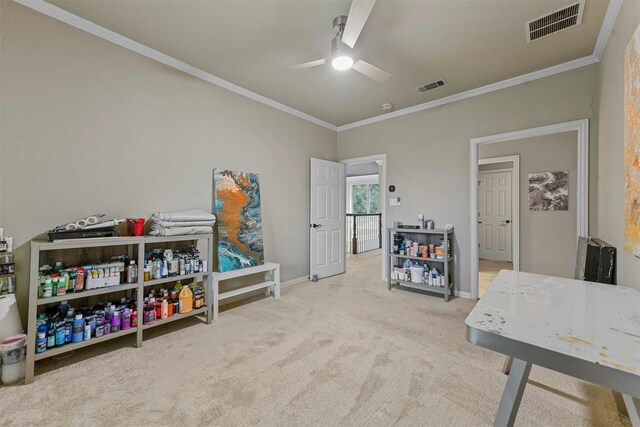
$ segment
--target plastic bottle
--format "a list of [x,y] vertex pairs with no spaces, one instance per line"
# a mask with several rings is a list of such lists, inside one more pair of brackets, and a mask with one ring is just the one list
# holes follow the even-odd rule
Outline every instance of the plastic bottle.
[[85,326],[82,314],[77,314],[73,322],[72,335],[72,343],[78,343],[83,341],[84,337],[84,326]]
[[55,334],[55,338],[56,346],[58,347],[62,347],[65,343],[65,323],[63,320],[62,322],[58,322],[56,327]]
[[89,323],[87,321],[84,326],[84,337],[83,335],[84,341],[86,341],[90,340],[91,336],[91,328]]
[[55,322],[49,322],[47,326],[47,349],[55,347]]
[[136,283],[138,280],[138,269],[134,260],[131,260],[128,267],[127,265],[127,283]]
[[131,325],[131,313],[129,309],[127,308],[126,307],[122,314],[122,320],[121,318],[122,327],[121,325],[122,330],[125,330],[130,329]]
[[163,299],[161,305],[161,319],[166,319],[169,317],[168,312],[168,303],[167,299]]
[[113,316],[111,322],[111,327],[110,332],[115,333],[115,332],[119,332],[121,329],[121,320],[120,313],[117,311],[113,311]]
[[36,341],[36,353],[44,353],[47,349],[47,325],[46,321],[40,321],[39,319],[39,324],[37,328]]
[[184,285],[179,295],[179,314],[183,314],[191,312],[193,308],[193,294],[187,285]]

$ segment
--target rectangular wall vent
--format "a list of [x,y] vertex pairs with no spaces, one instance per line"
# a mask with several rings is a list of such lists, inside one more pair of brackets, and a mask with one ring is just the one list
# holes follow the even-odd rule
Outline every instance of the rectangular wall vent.
[[416,88],[416,89],[419,93],[424,93],[441,87],[446,86],[447,83],[443,80],[439,80]]
[[582,17],[584,9],[585,0],[581,0],[562,8],[527,22],[525,25],[526,36],[529,43],[578,25],[582,22]]

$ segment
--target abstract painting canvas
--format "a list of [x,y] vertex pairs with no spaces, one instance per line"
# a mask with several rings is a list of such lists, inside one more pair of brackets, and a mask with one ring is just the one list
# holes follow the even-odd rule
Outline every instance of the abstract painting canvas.
[[637,27],[626,49],[625,54],[625,78],[624,101],[625,118],[624,123],[624,148],[625,170],[625,249],[640,258],[640,26]]
[[215,212],[217,216],[218,240],[217,252],[218,256],[218,271],[223,272],[264,264],[260,187],[257,174],[218,169],[214,169],[213,195]]
[[529,210],[534,211],[564,211],[568,210],[568,171],[558,171],[554,172],[541,172],[529,174]]

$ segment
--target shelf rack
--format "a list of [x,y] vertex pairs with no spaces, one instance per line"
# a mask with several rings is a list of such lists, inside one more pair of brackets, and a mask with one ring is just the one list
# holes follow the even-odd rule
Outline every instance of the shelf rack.
[[[453,287],[453,280],[450,280],[450,274],[453,270],[452,265],[454,258],[449,243],[453,236],[454,229],[420,229],[388,228],[389,246],[393,248],[394,234],[401,234],[409,236],[413,236],[412,240],[417,241],[422,235],[422,240],[419,244],[437,243],[432,238],[443,239],[445,252],[443,259],[439,259],[419,257],[395,254],[391,252],[387,254],[388,263],[387,274],[388,289],[390,290],[395,286],[442,294],[447,303]],[[441,287],[425,285],[397,279],[392,279],[391,275],[397,259],[408,259],[421,262],[427,265],[438,266],[442,268],[445,280],[445,286]]]
[[[126,237],[112,237],[62,240],[51,242],[44,240],[31,240],[28,322],[27,332],[28,336],[26,362],[25,384],[29,384],[34,381],[35,362],[41,360],[113,339],[136,334],[136,347],[142,347],[143,331],[181,319],[197,315],[206,315],[206,323],[212,322],[212,290],[211,275],[213,247],[213,234],[193,235],[160,237],[152,236]],[[38,307],[61,302],[132,290],[137,290],[138,322],[138,327],[110,334],[73,344],[67,344],[61,347],[50,349],[40,354],[35,354],[36,330]],[[131,260],[137,247],[138,282],[134,283],[95,289],[48,298],[38,298],[39,276],[39,268],[41,264],[41,253],[48,251],[85,250],[91,248],[104,248],[116,246],[126,247]],[[147,245],[154,245],[188,241],[206,243],[206,258],[209,271],[145,281],[142,268]],[[145,289],[152,286],[191,279],[204,282],[205,298],[204,307],[184,314],[178,314],[163,320],[159,320],[147,325],[142,324],[142,311]]]

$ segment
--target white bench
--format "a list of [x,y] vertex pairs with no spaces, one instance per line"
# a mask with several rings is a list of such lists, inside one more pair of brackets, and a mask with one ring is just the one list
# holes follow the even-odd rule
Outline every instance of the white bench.
[[[252,292],[261,289],[265,289],[265,295],[269,296],[272,288],[274,297],[280,299],[280,267],[278,263],[266,262],[263,265],[241,269],[225,272],[212,272],[213,300],[213,318],[218,319],[218,311],[219,301],[236,296]],[[221,293],[219,291],[219,285],[221,281],[252,275],[259,273],[265,273],[265,281],[257,284],[248,286]]]

